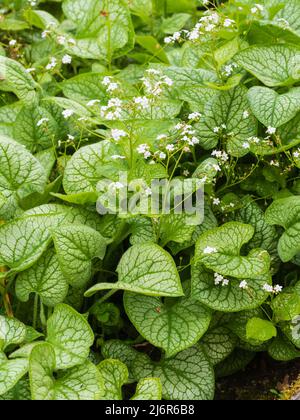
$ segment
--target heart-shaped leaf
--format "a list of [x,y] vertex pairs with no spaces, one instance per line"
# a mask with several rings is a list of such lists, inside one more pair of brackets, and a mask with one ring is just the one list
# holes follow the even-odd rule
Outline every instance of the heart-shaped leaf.
[[132,400],[149,400],[161,400],[162,398],[162,389],[161,380],[158,378],[146,378],[142,379],[138,382],[135,394],[131,399]]
[[94,334],[85,318],[71,307],[65,304],[58,304],[55,308],[53,314],[47,321],[47,336],[46,341],[53,346],[55,353],[55,363],[56,369],[66,369],[84,363],[89,354],[90,348],[94,341]]
[[98,369],[102,378],[104,385],[104,397],[101,399],[108,400],[123,400],[122,390],[122,386],[128,382],[128,370],[125,364],[119,360],[111,359],[107,359],[98,364]]
[[252,87],[247,94],[252,111],[259,121],[267,127],[279,127],[293,119],[300,110],[300,88],[293,88],[287,93],[281,95],[269,88],[263,87]]
[[288,86],[293,84],[300,78],[300,74],[297,74],[300,61],[300,49],[297,45],[280,44],[268,45],[270,46],[260,45],[255,45],[240,52],[235,57],[236,62],[245,69],[256,77],[266,85],[271,87],[280,86]]
[[90,296],[101,290],[110,289],[116,289],[125,290],[152,296],[182,296],[183,292],[176,266],[170,254],[157,245],[152,243],[148,243],[140,245],[136,245],[130,248],[123,256],[118,266],[117,270],[119,275],[119,279],[117,283],[99,283],[87,291],[84,295]]
[[22,359],[8,360],[4,354],[0,352],[0,395],[3,395],[16,385],[21,378],[27,373],[28,369],[28,362],[26,359]]
[[53,249],[51,249],[44,254],[37,262],[34,266],[23,272],[17,277],[16,286],[16,294],[19,300],[23,302],[28,302],[30,293],[37,293],[45,306],[53,307],[57,304],[63,302],[67,295],[68,291],[68,283],[61,270],[58,259]]
[[54,232],[53,237],[58,260],[62,272],[71,286],[79,288],[85,286],[92,274],[92,259],[97,258],[103,259],[106,251],[106,241],[99,232],[89,227],[82,225],[77,226],[71,225],[65,225]]
[[36,346],[32,351],[29,361],[29,374],[32,400],[98,400],[102,397],[104,386],[102,378],[96,366],[87,360],[82,364],[66,371],[56,379],[53,374],[56,369],[56,353],[50,344],[43,343]]
[[13,318],[8,318],[0,315],[0,351],[5,350],[5,348],[12,344],[19,344],[25,341],[26,335],[26,326],[21,322],[17,319]]
[[207,332],[201,340],[201,345],[206,353],[209,360],[212,365],[216,365],[220,363],[228,357],[234,350],[237,343],[237,339],[231,332],[228,328],[220,326],[211,329]]
[[202,265],[198,263],[193,266],[192,271],[192,291],[191,296],[214,310],[225,312],[236,312],[255,308],[262,304],[267,299],[268,293],[263,290],[264,284],[271,284],[271,276],[267,275],[257,278],[252,278],[244,279],[248,285],[245,289],[240,287],[242,279],[229,278],[229,283],[226,287],[220,284],[216,285],[215,280],[214,273],[208,270]]
[[270,257],[267,251],[260,249],[255,249],[251,250],[247,257],[240,255],[241,249],[243,245],[250,241],[254,234],[254,228],[250,225],[244,224],[237,222],[229,222],[220,227],[208,231],[200,236],[196,244],[195,259],[207,267],[222,275],[240,278],[255,278],[263,275],[268,272],[270,265]]
[[171,357],[177,353],[195,344],[203,335],[207,331],[211,318],[211,312],[201,304],[190,298],[182,298],[176,302],[170,299],[165,299],[164,304],[159,297],[150,297],[127,292],[124,295],[124,304],[126,312],[130,320],[141,335],[155,346],[163,349],[166,353],[166,357]]
[[265,215],[267,223],[271,225],[281,225],[285,230],[278,242],[278,252],[281,259],[285,262],[289,261],[300,252],[300,202],[300,196],[293,196],[287,198],[279,199],[273,202],[267,210]]

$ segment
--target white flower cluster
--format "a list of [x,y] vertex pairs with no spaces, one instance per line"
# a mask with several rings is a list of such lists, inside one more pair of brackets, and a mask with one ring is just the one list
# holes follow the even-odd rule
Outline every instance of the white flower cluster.
[[121,141],[119,140],[123,137],[129,136],[128,135],[124,130],[116,129],[112,129],[111,132],[111,136],[116,142]]
[[163,75],[161,71],[154,69],[149,69],[145,71],[147,75],[141,79],[143,83],[144,90],[146,95],[155,97],[161,95],[163,92],[163,88],[166,87],[171,87],[173,84],[173,80],[171,79],[167,76]]
[[229,284],[229,280],[225,278],[220,274],[216,273],[214,273],[214,281],[215,285],[219,285],[221,284],[224,288],[224,286],[228,286]]
[[229,156],[225,151],[217,150],[213,150],[211,154],[212,156],[217,158],[221,163],[225,163],[228,162],[229,158]]
[[[58,65],[58,61],[56,57],[51,57],[49,63],[45,66],[46,70],[52,70]],[[71,64],[72,60],[72,57],[69,55],[67,54],[63,56],[61,60],[62,64]]]
[[147,144],[142,144],[137,147],[137,151],[138,153],[143,155],[145,159],[148,159],[152,155],[150,151],[150,146]]
[[191,41],[195,41],[199,39],[203,35],[207,34],[222,28],[227,28],[231,27],[235,25],[235,21],[231,19],[227,18],[223,18],[216,12],[207,11],[204,15],[190,32],[186,30],[178,31],[171,36],[166,37],[163,41],[167,44],[171,44],[186,39]]
[[293,152],[293,157],[297,159],[300,158],[300,148],[297,149],[297,150]]
[[49,123],[49,119],[45,117],[41,118],[37,123],[36,126],[39,127],[47,123],[48,121]]
[[120,86],[118,82],[113,81],[113,78],[109,76],[105,76],[102,82],[102,84],[105,86],[108,93],[111,93],[117,90]]
[[276,294],[280,293],[283,289],[283,287],[277,284],[278,285],[273,286],[266,283],[266,284],[263,285],[263,290],[269,293]]
[[[178,123],[175,127],[176,133],[179,139],[179,141],[183,142],[185,146],[194,146],[200,143],[200,140],[195,136],[196,132],[192,126],[192,125],[185,123]],[[186,151],[188,151],[187,148]]]
[[111,98],[106,106],[102,106],[100,109],[100,113],[101,117],[110,120],[120,119],[121,118],[122,108],[122,102],[123,101],[118,98]]
[[230,63],[232,64],[225,65],[222,72],[224,76],[228,77],[231,76],[234,70],[234,69],[238,68],[238,65],[235,63]]

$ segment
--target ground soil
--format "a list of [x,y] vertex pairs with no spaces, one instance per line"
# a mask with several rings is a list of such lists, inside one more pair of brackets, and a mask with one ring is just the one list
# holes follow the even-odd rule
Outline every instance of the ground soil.
[[267,400],[290,399],[300,399],[300,388],[293,386],[300,377],[300,360],[293,361],[287,363],[277,362],[271,359],[266,354],[258,354],[257,356],[245,370],[229,377],[218,380],[217,385],[217,389],[216,400]]

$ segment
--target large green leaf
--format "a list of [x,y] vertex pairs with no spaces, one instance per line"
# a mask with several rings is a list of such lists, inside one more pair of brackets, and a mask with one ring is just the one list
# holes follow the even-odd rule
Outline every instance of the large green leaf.
[[51,249],[44,254],[37,262],[34,266],[23,272],[17,277],[16,286],[16,294],[19,300],[23,302],[27,302],[31,293],[37,293],[45,306],[53,307],[57,304],[63,302],[67,295],[68,291],[68,283],[61,270],[60,267],[59,261],[53,249]]
[[140,245],[136,245],[130,248],[123,256],[118,266],[117,270],[119,275],[119,279],[117,283],[99,283],[87,291],[85,295],[90,296],[99,291],[107,289],[117,289],[125,290],[152,296],[182,296],[183,292],[176,266],[170,254],[157,245],[152,243],[148,243]]
[[211,312],[201,304],[190,298],[182,298],[176,302],[172,299],[166,299],[163,303],[159,297],[150,297],[127,292],[124,295],[124,304],[127,315],[132,323],[141,335],[155,346],[163,349],[166,353],[166,357],[171,357],[177,353],[195,344],[201,338],[208,328],[211,318]]
[[4,354],[0,352],[0,395],[4,394],[14,387],[21,378],[27,373],[28,369],[28,361],[24,359],[8,360]]
[[214,372],[204,351],[198,346],[194,346],[177,354],[174,358],[164,360],[159,363],[155,363],[149,360],[145,365],[145,359],[137,356],[133,365],[133,370],[139,377],[148,376],[150,370],[151,376],[160,378],[162,384],[163,398],[169,400],[209,400],[213,399],[214,393]]
[[108,62],[113,58],[121,55],[133,47],[133,27],[127,2],[124,0],[89,0],[85,1],[81,0],[64,0],[63,5],[63,11],[68,18],[75,23],[77,28],[76,39],[76,45],[69,48],[71,52],[80,57],[99,59],[99,57],[106,59]]
[[214,366],[226,359],[234,350],[237,343],[237,339],[231,332],[228,328],[222,326],[218,326],[211,329],[207,332],[201,340],[201,344],[203,348],[206,353],[209,360]]
[[28,152],[25,147],[17,143],[13,140],[4,136],[0,136],[0,193],[4,194],[5,197],[18,197],[22,198],[34,192],[42,193],[46,185],[46,174],[44,169],[37,159]]
[[88,72],[74,77],[66,80],[61,85],[64,95],[68,98],[76,101],[105,100],[107,95],[105,86],[102,84],[104,76],[102,73],[98,73]]
[[80,148],[79,151],[74,154],[68,163],[64,173],[63,185],[64,189],[67,194],[72,194],[86,192],[92,192],[96,190],[96,186],[100,179],[104,177],[106,168],[111,165],[111,156],[120,154],[115,145],[107,141],[100,141],[102,142]]
[[[44,108],[35,104],[28,105],[24,105],[18,114],[13,126],[13,136],[15,140],[24,145],[30,150],[34,152],[52,147],[57,141],[58,130],[58,126],[52,115]],[[42,124],[41,121],[45,121]]]
[[60,304],[55,307],[53,314],[47,321],[47,341],[54,347],[56,363],[55,364],[57,369],[66,369],[83,363],[89,354],[89,352],[94,340],[94,334],[85,318],[71,307],[64,304]]
[[[206,102],[203,119],[195,126],[202,145],[205,149],[212,149],[217,145],[221,137],[226,138],[227,148],[228,152],[234,156],[243,156],[248,152],[242,146],[245,141],[250,137],[255,136],[257,131],[256,124],[254,117],[250,115],[245,119],[244,112],[248,110],[249,106],[247,98],[247,91],[246,87],[242,85],[228,91],[220,92],[216,95],[212,95],[210,99]],[[222,126],[226,127],[226,129],[222,129]],[[222,136],[219,134],[223,131]],[[219,128],[219,132],[215,131]]]
[[237,63],[260,80],[266,85],[271,87],[280,86],[286,86],[291,85],[297,81],[300,77],[297,67],[299,67],[300,57],[300,51],[299,46],[283,44],[275,44],[266,46],[255,45],[238,53],[235,57]]
[[0,244],[0,265],[6,265],[16,271],[23,271],[35,263],[41,256],[47,248],[51,240],[51,229],[56,229],[61,223],[69,223],[86,224],[92,227],[96,227],[98,217],[93,213],[80,209],[54,204],[40,206],[26,212],[19,218],[15,218],[12,222],[0,226],[1,243]]
[[254,234],[254,229],[251,225],[243,224],[239,222],[229,222],[220,227],[208,231],[200,236],[196,244],[195,257],[197,262],[200,262],[207,267],[223,275],[241,278],[255,278],[264,275],[269,271],[270,263],[270,258],[268,252],[262,249],[252,249],[247,257],[240,254],[242,246],[249,242]]
[[71,286],[80,288],[86,285],[90,278],[92,273],[92,260],[97,257],[98,258],[103,259],[106,251],[106,241],[100,233],[89,227],[82,225],[64,225],[54,232],[53,237],[58,260],[62,272]]
[[267,210],[265,215],[267,223],[271,225],[281,225],[285,230],[278,242],[278,253],[283,262],[287,262],[300,252],[300,218],[299,214],[300,208],[300,196],[294,196],[286,198],[280,199],[273,202]]
[[19,344],[25,341],[26,335],[26,326],[21,322],[17,319],[13,318],[8,318],[0,315],[0,351],[5,350],[5,348],[12,344]]
[[224,312],[236,312],[249,309],[254,309],[263,303],[268,298],[268,293],[263,290],[263,285],[271,283],[271,276],[267,275],[257,278],[251,278],[245,279],[248,284],[248,289],[241,289],[240,284],[242,279],[229,278],[229,283],[227,286],[217,285],[215,283],[214,273],[205,269],[204,266],[198,263],[193,266],[192,271],[192,292],[191,296],[214,310],[218,310]]
[[36,346],[32,351],[29,362],[29,373],[31,393],[33,400],[99,400],[103,394],[104,385],[100,374],[96,366],[87,360],[81,365],[68,370],[56,378],[53,374],[56,369],[56,355],[54,350],[50,344],[43,343]]
[[251,339],[260,341],[262,342],[270,340],[272,338],[277,336],[277,332],[276,328],[272,322],[259,318],[255,317],[250,319],[249,320],[246,327],[246,329],[247,339]]
[[37,85],[30,74],[26,72],[25,68],[21,64],[16,61],[6,57],[0,55],[0,90],[14,92],[20,99],[29,100],[34,98]]
[[122,390],[122,386],[128,382],[128,370],[125,364],[118,360],[110,359],[106,359],[97,366],[98,368],[104,384],[104,397],[101,399],[108,400],[123,400]]
[[300,88],[293,88],[288,93],[280,94],[270,88],[262,87],[252,87],[248,93],[248,97],[252,111],[259,121],[267,127],[279,127],[293,119],[300,110]]

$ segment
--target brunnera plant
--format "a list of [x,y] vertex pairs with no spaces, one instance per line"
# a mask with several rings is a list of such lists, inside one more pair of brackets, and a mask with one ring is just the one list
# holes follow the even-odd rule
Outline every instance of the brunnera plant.
[[[204,0],[40,0],[2,0],[0,16],[0,399],[39,400],[214,399],[215,380],[243,369],[258,352],[266,352],[277,361],[290,361],[300,356],[300,4],[298,0],[231,0],[224,2]],[[198,212],[192,213],[182,206],[188,198]],[[153,190],[155,181],[161,189]]]

